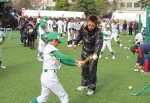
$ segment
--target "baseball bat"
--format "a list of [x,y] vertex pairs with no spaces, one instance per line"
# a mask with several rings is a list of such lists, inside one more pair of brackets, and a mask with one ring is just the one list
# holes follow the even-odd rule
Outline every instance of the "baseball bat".
[[93,55],[88,56],[84,61],[87,62],[92,60],[93,59]]

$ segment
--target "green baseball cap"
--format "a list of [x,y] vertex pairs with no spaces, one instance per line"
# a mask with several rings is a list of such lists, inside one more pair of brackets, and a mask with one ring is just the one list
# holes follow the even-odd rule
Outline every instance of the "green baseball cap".
[[59,37],[58,33],[54,32],[49,32],[51,33],[48,33],[46,37],[48,39],[46,40],[51,40],[56,39],[60,42],[58,43],[64,43],[64,41]]
[[40,23],[40,27],[43,28],[41,27],[46,26],[48,25],[44,23]]
[[48,17],[46,16],[44,16],[43,19],[48,19]]
[[110,26],[108,25],[106,25],[105,28],[109,28],[110,30]]

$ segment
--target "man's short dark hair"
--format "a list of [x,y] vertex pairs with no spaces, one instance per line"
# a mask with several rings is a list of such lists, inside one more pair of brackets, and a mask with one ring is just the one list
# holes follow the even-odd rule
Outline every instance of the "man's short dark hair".
[[97,26],[98,21],[98,17],[94,14],[90,14],[92,15],[89,15],[87,21],[89,21],[94,22]]

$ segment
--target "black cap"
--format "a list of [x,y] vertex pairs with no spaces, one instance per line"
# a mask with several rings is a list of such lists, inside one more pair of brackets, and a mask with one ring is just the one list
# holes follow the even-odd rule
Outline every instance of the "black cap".
[[138,45],[135,45],[131,47],[131,51],[132,51],[134,55],[136,51],[134,50],[137,49],[138,49]]

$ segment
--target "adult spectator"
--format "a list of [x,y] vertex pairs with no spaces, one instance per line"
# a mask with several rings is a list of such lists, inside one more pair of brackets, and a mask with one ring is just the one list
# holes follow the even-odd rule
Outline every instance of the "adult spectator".
[[126,35],[127,24],[125,19],[124,21],[123,26],[123,35]]
[[34,45],[35,35],[35,26],[33,22],[33,18],[31,17],[29,18],[28,31],[27,30],[29,44],[30,49],[36,50],[35,49]]
[[136,30],[138,30],[138,22],[136,21],[134,25],[135,34],[136,36]]
[[28,37],[27,33],[28,23],[28,18],[26,17],[24,17],[24,20],[22,24],[22,30],[21,28],[22,32],[22,36],[24,44],[24,47],[29,47],[29,45],[26,45],[26,41]]
[[133,30],[132,26],[133,26],[131,21],[129,24],[129,35],[132,35],[132,28]]

